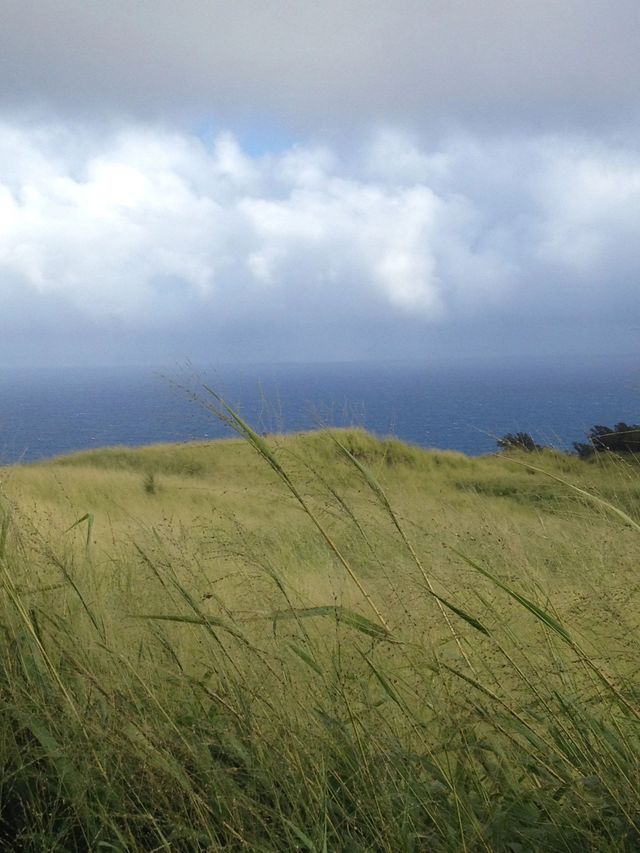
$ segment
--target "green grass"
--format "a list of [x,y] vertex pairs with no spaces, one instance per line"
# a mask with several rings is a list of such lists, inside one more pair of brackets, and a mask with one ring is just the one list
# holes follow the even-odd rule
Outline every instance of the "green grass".
[[243,437],[216,442],[93,451],[0,472],[0,847],[13,850],[464,851],[629,851],[640,850],[640,577],[638,573],[640,494],[637,466],[604,456],[587,463],[553,452],[480,458],[423,450],[353,430],[261,438],[223,408]]

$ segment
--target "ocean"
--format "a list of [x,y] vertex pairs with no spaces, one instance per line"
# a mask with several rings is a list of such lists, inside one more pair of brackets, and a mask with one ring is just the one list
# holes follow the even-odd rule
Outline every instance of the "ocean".
[[360,425],[381,436],[390,434],[421,446],[457,450],[474,456],[496,451],[496,438],[508,432],[527,431],[540,443],[570,450],[573,441],[582,440],[591,425],[640,421],[640,369],[637,361],[628,358],[617,360],[517,363],[460,362],[447,364],[425,363],[344,363],[151,368],[52,368],[0,370],[0,463],[29,462],[88,448],[208,439],[231,434],[208,410],[206,384],[220,393],[260,432],[296,431],[328,426]]

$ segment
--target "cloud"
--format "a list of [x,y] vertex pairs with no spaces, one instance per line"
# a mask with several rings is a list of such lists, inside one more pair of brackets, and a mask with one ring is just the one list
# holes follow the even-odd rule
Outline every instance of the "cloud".
[[[0,293],[4,306],[0,326],[6,333],[32,314],[41,329],[49,322],[66,333],[83,323],[116,334],[157,334],[168,343],[179,340],[189,355],[189,329],[247,339],[249,329],[268,346],[279,336],[292,335],[292,351],[313,343],[315,355],[329,357],[337,342],[357,332],[364,341],[386,329],[389,352],[403,352],[403,330],[453,329],[463,323],[491,324],[500,316],[514,321],[602,318],[602,308],[619,317],[638,303],[637,221],[640,208],[640,153],[630,148],[608,147],[588,139],[455,136],[432,149],[387,126],[347,158],[325,146],[296,146],[277,155],[249,156],[229,131],[205,143],[198,137],[137,123],[100,134],[86,125],[5,123],[0,124]],[[247,340],[247,359],[259,354]]]
[[570,275],[578,277],[581,282],[608,280],[609,288],[614,283],[610,280],[623,273],[630,277],[637,273],[637,225],[640,215],[640,156],[624,151],[608,151],[601,146],[575,151],[564,144],[561,157],[548,152],[546,156],[546,169],[536,189],[539,206],[543,214],[543,225],[540,237],[539,254],[542,260],[564,267]]
[[[327,150],[296,148],[278,157],[248,158],[229,132],[217,137],[209,149],[196,139],[139,128],[126,128],[98,145],[90,139],[83,156],[65,160],[62,147],[53,157],[51,138],[42,128],[36,135],[5,127],[0,134],[10,174],[0,180],[0,270],[41,294],[56,293],[89,316],[117,316],[130,325],[168,323],[197,303],[243,314],[247,304],[314,288],[331,301],[347,290],[401,311],[416,311],[427,319],[440,317],[447,309],[447,282],[442,279],[442,267],[454,265],[453,255],[465,244],[471,217],[460,199],[440,196],[424,183],[387,183],[390,169],[384,168],[385,184],[346,177]],[[489,262],[499,276],[497,259],[465,246],[464,251],[469,276]]]
[[639,127],[640,7],[635,0],[606,3],[601,0],[446,0],[325,0],[321,3],[284,0],[269,4],[260,0],[145,0],[92,3],[81,0],[4,0],[0,38],[0,108],[43,107],[75,116],[118,113],[156,119],[208,117],[231,126],[270,120],[291,129],[296,136],[325,129],[340,132],[385,121],[424,132],[452,122],[486,132],[518,127],[547,132],[573,128]]

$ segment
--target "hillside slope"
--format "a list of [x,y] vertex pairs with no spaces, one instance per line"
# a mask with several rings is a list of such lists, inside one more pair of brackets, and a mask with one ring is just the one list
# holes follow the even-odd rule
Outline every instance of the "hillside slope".
[[627,784],[639,770],[636,675],[640,618],[637,566],[640,496],[636,466],[611,457],[585,462],[553,452],[477,458],[418,448],[352,430],[174,445],[98,450],[0,471],[2,599],[0,623],[7,639],[2,656],[0,839],[23,849],[132,849],[399,850],[634,849],[639,786]]

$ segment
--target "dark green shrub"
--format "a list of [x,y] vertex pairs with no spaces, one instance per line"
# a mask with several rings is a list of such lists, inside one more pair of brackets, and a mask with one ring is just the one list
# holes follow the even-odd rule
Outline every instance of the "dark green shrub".
[[613,428],[603,425],[595,425],[589,430],[587,443],[574,442],[573,447],[580,458],[589,458],[596,453],[611,452],[628,454],[633,453],[640,453],[640,425],[630,425],[620,421]]
[[145,474],[143,482],[143,486],[145,493],[150,494],[155,494],[157,490],[157,485],[155,476],[155,472],[150,471]]
[[497,440],[497,446],[502,450],[511,450],[515,449],[530,452],[539,451],[543,449],[541,445],[537,444],[533,439],[529,433],[523,432],[508,433]]

